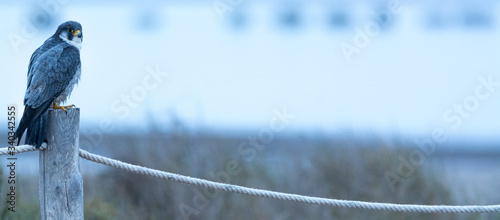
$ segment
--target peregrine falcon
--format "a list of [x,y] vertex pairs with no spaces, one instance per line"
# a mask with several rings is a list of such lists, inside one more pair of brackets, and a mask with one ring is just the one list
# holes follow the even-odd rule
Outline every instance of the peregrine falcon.
[[15,134],[19,144],[25,130],[27,129],[25,143],[29,145],[34,145],[37,149],[45,142],[47,142],[46,133],[46,127],[48,110],[51,105],[53,109],[61,109],[64,111],[71,106],[60,106],[60,104],[66,101],[75,86],[79,81],[81,72],[80,50],[83,38],[81,25],[77,22],[73,21],[67,21],[59,26],[56,32],[49,38],[32,54],[29,65],[27,77],[27,87],[24,99],[25,110]]

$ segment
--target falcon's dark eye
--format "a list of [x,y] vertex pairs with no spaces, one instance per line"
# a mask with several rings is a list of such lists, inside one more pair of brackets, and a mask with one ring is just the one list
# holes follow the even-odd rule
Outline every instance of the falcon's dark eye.
[[69,33],[73,33],[73,29],[69,29],[67,30]]

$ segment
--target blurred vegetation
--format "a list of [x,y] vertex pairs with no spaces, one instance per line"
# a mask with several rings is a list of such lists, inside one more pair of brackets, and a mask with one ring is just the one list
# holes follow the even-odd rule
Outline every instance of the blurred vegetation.
[[[179,132],[163,132],[153,131],[146,134],[122,134],[106,135],[99,145],[89,150],[126,162],[185,175],[213,180],[212,174],[227,170],[228,164],[236,161],[241,169],[237,175],[230,175],[229,183],[264,189],[322,197],[350,200],[358,200],[380,202],[422,204],[457,204],[436,170],[432,168],[431,163],[424,163],[416,169],[414,173],[398,184],[394,193],[383,175],[388,171],[396,172],[400,163],[398,156],[408,157],[413,149],[409,142],[396,137],[389,140],[374,136],[366,136],[347,134],[340,134],[328,136],[299,134],[277,135],[267,144],[260,142],[264,147],[255,150],[254,158],[244,153],[239,149],[240,144],[248,140],[249,134],[242,135],[230,134]],[[207,195],[215,192],[192,186],[135,174],[111,168],[106,168],[96,173],[84,175],[85,219],[184,219],[179,207],[192,207],[189,219],[500,219],[498,214],[441,214],[403,213],[327,207],[274,200],[231,193],[219,192],[212,198]],[[6,212],[3,208],[2,219],[39,219],[38,194],[36,189],[24,191],[24,196],[19,198],[19,205],[16,213]],[[37,176],[24,179],[21,183],[38,182]],[[200,200],[195,192],[202,192],[206,198]]]
[[[103,145],[113,158],[165,171],[213,180],[210,174],[225,171],[230,161],[238,161],[241,172],[236,175],[230,175],[229,183],[259,188],[315,196],[341,199],[399,203],[428,204],[455,204],[449,191],[428,163],[416,168],[414,173],[396,186],[396,190],[392,192],[384,176],[385,171],[395,172],[400,164],[399,155],[407,157],[412,150],[411,142],[395,138],[389,142],[376,137],[345,134],[327,137],[300,135],[286,136],[275,136],[268,144],[260,143],[266,147],[255,150],[255,157],[248,156],[239,149],[240,144],[248,140],[248,135],[223,135],[211,133],[170,132],[172,133],[152,132],[145,135],[125,134],[105,137]],[[230,193],[220,192],[213,198],[202,188],[129,173],[121,170],[109,169],[98,176],[86,179],[86,196],[90,193],[101,203],[112,206],[113,213],[106,217],[94,219],[183,219],[180,209],[181,205],[192,207],[196,212],[190,214],[188,219],[477,219],[485,215],[475,215],[404,213],[326,207],[273,200]],[[204,193],[207,201],[203,203],[196,195],[195,191]],[[200,209],[193,203],[196,197],[203,205]]]

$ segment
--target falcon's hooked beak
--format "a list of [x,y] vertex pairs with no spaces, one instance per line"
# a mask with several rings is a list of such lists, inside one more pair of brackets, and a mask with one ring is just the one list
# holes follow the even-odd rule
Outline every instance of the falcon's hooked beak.
[[76,37],[81,38],[82,37],[82,33],[81,30],[77,30],[73,32],[73,36]]

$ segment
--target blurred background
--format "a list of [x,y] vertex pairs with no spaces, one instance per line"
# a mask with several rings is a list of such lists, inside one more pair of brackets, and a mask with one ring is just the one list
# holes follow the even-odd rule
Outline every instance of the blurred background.
[[[310,1],[293,0],[261,1],[229,0],[199,1],[150,1],[139,4],[132,1],[0,1],[0,38],[1,102],[5,117],[0,117],[0,124],[6,124],[7,106],[17,106],[18,122],[22,113],[28,63],[31,55],[64,21],[75,20],[83,25],[82,78],[68,102],[81,108],[80,146],[89,151],[132,163],[191,176],[216,180],[219,173],[225,171],[228,163],[237,163],[240,171],[225,182],[280,191],[340,199],[423,204],[500,204],[500,168],[500,65],[500,12],[500,2],[484,0],[421,1],[399,0],[350,1],[338,0]],[[499,214],[463,215],[439,214],[408,214],[332,208],[282,202],[220,192],[213,199],[202,189],[111,169],[82,160],[81,167],[84,177],[86,218],[93,219],[421,219],[500,219]],[[4,219],[39,218],[38,201],[38,153],[18,154],[19,204],[17,213],[0,210]],[[207,198],[201,207],[194,204],[200,191]],[[7,140],[6,126],[0,128],[2,140]],[[4,192],[6,180],[0,180]]]

